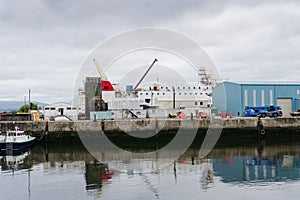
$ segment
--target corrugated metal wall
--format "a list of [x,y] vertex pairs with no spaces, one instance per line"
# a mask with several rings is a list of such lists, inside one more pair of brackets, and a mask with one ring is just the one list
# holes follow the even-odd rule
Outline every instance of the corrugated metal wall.
[[[219,112],[222,111],[226,111],[227,116],[231,110],[236,117],[238,112],[243,116],[245,106],[277,105],[277,99],[283,99],[288,98],[292,99],[292,110],[300,109],[300,84],[271,84],[264,83],[260,84],[256,83],[239,83],[225,82],[213,89],[213,106],[217,107]],[[226,97],[224,100],[224,96]]]

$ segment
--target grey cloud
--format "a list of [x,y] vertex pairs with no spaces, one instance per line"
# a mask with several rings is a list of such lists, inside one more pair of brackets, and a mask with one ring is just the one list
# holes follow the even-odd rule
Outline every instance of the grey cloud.
[[114,1],[108,0],[94,1],[90,0],[84,1],[68,1],[64,0],[56,1],[9,1],[3,0],[0,5],[0,80],[2,84],[9,83],[9,87],[0,88],[0,99],[21,99],[30,86],[37,94],[36,98],[42,98],[46,101],[52,102],[60,98],[69,101],[73,92],[73,86],[82,63],[92,49],[100,42],[117,33],[134,28],[152,26],[174,29],[190,37],[203,46],[215,61],[222,76],[235,80],[243,78],[250,80],[279,80],[299,80],[300,69],[299,64],[300,39],[299,35],[300,27],[299,20],[300,16],[299,12],[300,4],[297,0],[279,1],[219,1],[215,0],[209,1],[190,0],[186,1],[144,1]]

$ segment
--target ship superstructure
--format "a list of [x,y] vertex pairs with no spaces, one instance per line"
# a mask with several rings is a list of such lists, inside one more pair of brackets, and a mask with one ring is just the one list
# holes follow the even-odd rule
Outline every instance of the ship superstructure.
[[[157,60],[155,59],[151,65],[135,87],[132,85],[126,85],[126,90],[122,89],[121,84],[111,84],[98,62],[94,58],[94,63],[98,70],[100,77],[86,77],[85,84],[85,111],[87,120],[99,115],[97,114],[100,112],[110,112],[109,118],[117,119],[132,118],[168,117],[170,113],[176,113],[183,112],[190,116],[205,116],[210,114],[212,98],[211,100],[213,83],[212,77],[207,74],[203,68],[199,69],[199,80],[194,83],[183,83],[165,84],[157,82],[153,83],[141,84],[144,78]],[[105,115],[101,117],[106,118]]]

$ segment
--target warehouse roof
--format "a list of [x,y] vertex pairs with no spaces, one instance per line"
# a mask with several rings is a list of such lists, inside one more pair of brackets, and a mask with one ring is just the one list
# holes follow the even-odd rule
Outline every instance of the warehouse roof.
[[300,87],[300,82],[288,81],[225,81],[225,82],[238,84],[243,85],[299,85]]

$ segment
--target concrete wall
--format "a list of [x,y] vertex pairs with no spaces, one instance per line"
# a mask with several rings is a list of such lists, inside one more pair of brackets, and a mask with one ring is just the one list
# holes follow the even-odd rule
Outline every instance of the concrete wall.
[[[197,127],[203,129],[207,129],[209,125],[209,121],[204,119],[185,120],[173,119],[160,120],[156,121],[153,119],[137,119],[125,121],[127,120],[120,121],[112,120],[99,121],[93,122],[94,121],[61,122],[48,122],[48,128],[49,132],[74,132],[82,130],[83,131],[98,131],[102,129],[106,131],[113,131],[117,132],[123,130],[123,131],[140,130],[140,131],[147,130],[154,130],[157,128],[165,131],[172,130],[176,130],[180,127],[181,128],[189,129],[193,127]],[[9,129],[14,129],[15,126],[17,126],[22,130],[29,132],[38,133],[44,133],[46,126],[46,121],[40,121],[36,122],[30,121],[14,122],[8,121],[0,121],[0,131],[4,132]],[[239,129],[256,128],[257,124],[257,118],[246,118],[238,118],[216,119],[214,124],[218,127],[220,127],[220,125],[224,125],[224,129]],[[296,117],[294,118],[266,118],[262,119],[264,127],[269,128],[300,128],[300,117]]]

